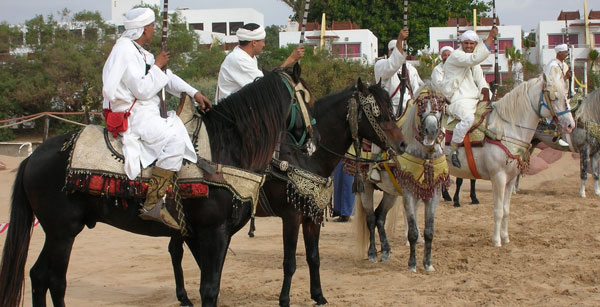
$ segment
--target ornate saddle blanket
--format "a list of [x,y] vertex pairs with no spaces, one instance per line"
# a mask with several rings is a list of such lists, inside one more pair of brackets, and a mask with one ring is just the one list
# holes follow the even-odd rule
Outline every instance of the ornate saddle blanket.
[[[120,139],[114,138],[101,126],[90,125],[75,135],[73,140],[64,146],[64,150],[70,149],[70,156],[65,185],[65,191],[72,192],[84,192],[122,198],[145,198],[147,183],[152,173],[152,166],[143,170],[136,180],[129,180],[124,171],[124,158],[122,154],[122,143]],[[202,168],[185,160],[181,169],[177,174],[177,191],[182,198],[189,198],[208,197],[208,186],[216,186],[228,188],[238,200],[243,202],[252,201],[255,207],[258,200],[258,192],[264,181],[264,176],[233,167],[220,165],[209,162],[211,158],[210,148],[208,135],[200,117],[194,114],[194,107],[189,97],[183,107],[180,116],[190,134],[191,139],[200,160],[211,165],[217,170],[217,174],[222,175],[222,180],[207,179]],[[167,195],[172,198],[176,196],[171,186]]]
[[[468,133],[469,139],[472,146],[476,147],[483,146],[483,142],[486,136],[487,124],[487,116],[492,109],[487,101],[480,101],[477,105],[474,122]],[[454,129],[460,120],[456,119],[448,123],[448,116],[446,113],[442,121],[445,132],[445,144],[450,145]],[[458,146],[464,146],[464,143],[462,143]]]

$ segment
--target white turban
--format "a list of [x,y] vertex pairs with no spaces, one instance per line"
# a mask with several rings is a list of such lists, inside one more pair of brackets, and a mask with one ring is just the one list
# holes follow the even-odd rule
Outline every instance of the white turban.
[[454,51],[453,47],[449,46],[445,46],[441,48],[439,52],[440,55],[443,54],[444,51],[450,51],[450,52]]
[[398,40],[395,39],[391,40],[388,44],[388,50],[391,50],[395,48],[397,43],[397,41]]
[[479,38],[475,31],[470,30],[466,30],[460,37],[460,40],[463,41],[469,41],[478,42],[479,40]]
[[135,8],[126,13],[125,17],[124,26],[126,30],[121,36],[134,40],[138,39],[143,33],[145,25],[146,26],[153,23],[155,20],[155,16],[154,11],[148,8]]
[[554,47],[556,53],[567,51],[568,51],[568,46],[565,44],[561,44],[556,46],[555,45],[555,49]]
[[236,35],[239,41],[252,41],[261,40],[265,39],[266,35],[266,33],[263,27],[259,26],[257,29],[253,30],[252,31],[241,27],[236,31]]

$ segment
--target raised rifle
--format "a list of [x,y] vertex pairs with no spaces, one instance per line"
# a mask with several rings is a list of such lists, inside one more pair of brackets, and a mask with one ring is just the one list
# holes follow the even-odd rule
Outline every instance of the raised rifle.
[[[564,15],[565,27],[565,35],[566,39],[562,40],[567,44],[568,49],[569,55],[568,54],[569,59],[573,56],[571,53],[568,24],[567,19],[567,14]],[[572,73],[570,79],[569,77],[568,86],[568,98],[572,98],[573,95],[572,90]],[[569,67],[569,71],[571,71],[571,67]]]
[[[163,15],[162,37],[161,44],[161,50],[167,50],[167,40],[168,18],[168,0],[164,0]],[[166,101],[166,94],[164,86],[161,91],[160,100],[160,107],[159,105],[160,116],[163,118],[167,118]],[[166,72],[167,67],[165,65],[162,70]]]
[[[492,92],[492,96],[491,101],[492,101],[496,100],[496,96],[498,88],[500,83],[500,79],[498,61],[498,56],[499,50],[498,45],[498,41],[497,37],[495,38],[494,39],[494,60],[495,58],[494,67],[494,81],[490,84],[490,88]],[[493,0],[492,6],[493,12],[493,27],[497,27],[497,18],[496,11],[495,0]]]
[[[398,118],[402,115],[403,111],[403,102],[404,96],[406,92],[408,78],[408,74],[406,62],[407,58],[403,64],[401,69],[400,80],[400,90],[399,103],[395,117]],[[404,0],[403,6],[404,14],[403,24],[403,28],[407,28],[408,24],[408,0]],[[403,42],[403,47],[406,57],[408,57],[408,45],[405,39]]]

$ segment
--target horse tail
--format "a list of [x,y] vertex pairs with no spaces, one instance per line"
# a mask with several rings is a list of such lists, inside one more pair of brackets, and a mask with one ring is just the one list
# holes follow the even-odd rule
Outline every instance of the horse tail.
[[363,259],[367,253],[368,246],[369,242],[369,232],[366,221],[366,213],[364,208],[362,204],[361,193],[358,193],[355,198],[355,206],[353,222],[354,229],[356,242],[356,255],[355,255],[357,259]]
[[0,264],[0,306],[7,307],[18,307],[21,301],[23,293],[24,272],[33,225],[34,216],[23,185],[24,174],[28,158],[27,158],[20,164],[14,184],[12,196],[12,203],[10,217],[10,222]]

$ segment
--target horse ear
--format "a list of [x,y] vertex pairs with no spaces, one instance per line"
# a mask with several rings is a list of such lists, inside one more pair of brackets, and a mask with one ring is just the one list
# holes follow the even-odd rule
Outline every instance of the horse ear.
[[364,84],[362,81],[363,80],[359,77],[357,81],[357,87],[360,92],[365,96],[367,96],[369,93],[368,89]]
[[382,79],[381,77],[377,83],[377,85],[381,87]]
[[293,76],[296,82],[298,82],[300,79],[301,71],[301,67],[299,63],[297,62],[296,62],[293,67]]

